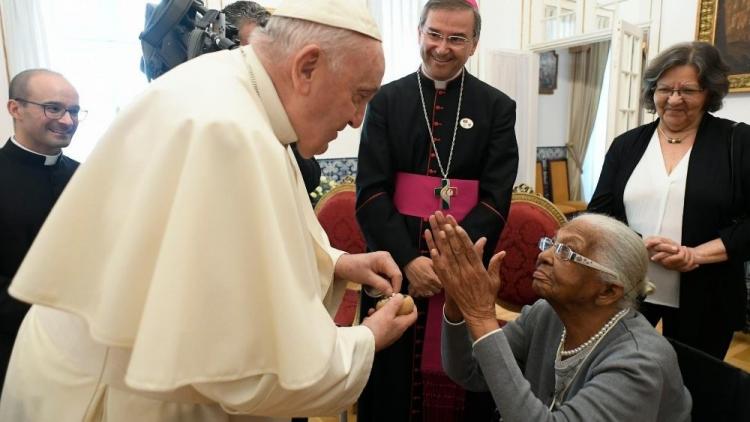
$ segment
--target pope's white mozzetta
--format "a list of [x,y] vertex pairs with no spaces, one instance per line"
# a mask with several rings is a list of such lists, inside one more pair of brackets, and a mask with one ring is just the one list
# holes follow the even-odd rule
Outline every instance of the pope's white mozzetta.
[[[15,298],[34,304],[19,332],[0,405],[0,421],[265,421],[297,414],[334,414],[354,402],[365,386],[376,345],[368,327],[336,328],[331,316],[343,294],[345,283],[334,280],[334,267],[342,252],[331,247],[311,208],[297,165],[288,144],[298,139],[272,80],[251,46],[203,56],[175,68],[157,80],[118,116],[56,204],[9,289]],[[276,15],[305,19],[379,37],[363,0],[289,1],[278,8]]]

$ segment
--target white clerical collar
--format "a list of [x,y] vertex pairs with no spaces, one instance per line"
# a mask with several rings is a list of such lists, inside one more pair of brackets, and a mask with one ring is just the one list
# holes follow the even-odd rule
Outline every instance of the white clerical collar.
[[448,83],[458,77],[464,69],[462,68],[454,75],[450,78],[446,80],[437,80],[432,77],[426,70],[422,63],[421,68],[422,73],[428,78],[433,81],[436,89],[446,89]]
[[267,113],[274,134],[282,144],[286,145],[297,141],[298,137],[291,123],[270,77],[254,51],[251,45],[247,45],[238,49],[244,57],[250,73],[253,85]]
[[55,155],[49,155],[43,154],[33,151],[26,147],[21,144],[16,140],[15,135],[10,138],[15,145],[24,150],[28,152],[45,158],[44,166],[52,166],[56,164],[59,158],[62,154],[62,152]]

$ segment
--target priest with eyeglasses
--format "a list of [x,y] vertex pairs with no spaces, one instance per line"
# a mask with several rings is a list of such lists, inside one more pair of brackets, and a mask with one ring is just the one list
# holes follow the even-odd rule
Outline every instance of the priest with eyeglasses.
[[50,211],[80,163],[61,153],[63,148],[69,145],[80,121],[85,117],[86,111],[80,109],[78,92],[62,74],[45,69],[29,69],[16,74],[10,82],[7,109],[13,120],[14,133],[0,150],[0,384],[2,383],[18,329],[29,307],[25,304],[9,296],[7,288]]

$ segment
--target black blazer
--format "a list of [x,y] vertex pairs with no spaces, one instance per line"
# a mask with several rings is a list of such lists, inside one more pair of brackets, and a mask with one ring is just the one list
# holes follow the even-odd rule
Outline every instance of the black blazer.
[[[750,259],[750,188],[750,134],[746,125],[737,126],[734,137],[734,181],[730,161],[730,134],[734,122],[716,117],[706,113],[701,122],[689,160],[683,211],[682,244],[693,247],[720,237],[727,250],[729,260],[721,263],[702,265],[693,271],[681,273],[680,310],[680,327],[687,331],[710,326],[733,330],[741,328],[744,324],[747,295],[744,279],[743,261]],[[627,224],[623,199],[624,189],[633,171],[643,155],[658,124],[658,120],[623,133],[616,138],[607,153],[598,185],[588,207],[588,211],[611,215]]]

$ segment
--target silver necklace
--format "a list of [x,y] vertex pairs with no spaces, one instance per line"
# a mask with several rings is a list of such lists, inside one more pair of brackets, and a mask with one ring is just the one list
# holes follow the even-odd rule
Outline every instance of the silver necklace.
[[450,209],[450,199],[458,194],[457,188],[450,185],[450,181],[448,177],[452,160],[460,114],[465,75],[465,70],[462,70],[461,83],[459,95],[458,106],[453,134],[448,160],[445,169],[442,164],[434,139],[432,129],[426,107],[421,81],[420,71],[418,70],[416,73],[420,95],[420,98],[427,127],[432,147],[442,176],[441,185],[434,189],[435,195],[441,197],[441,209]]

